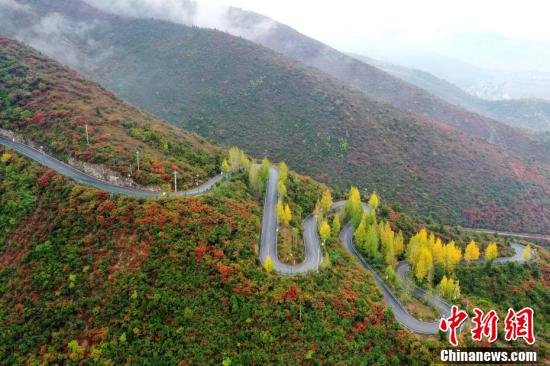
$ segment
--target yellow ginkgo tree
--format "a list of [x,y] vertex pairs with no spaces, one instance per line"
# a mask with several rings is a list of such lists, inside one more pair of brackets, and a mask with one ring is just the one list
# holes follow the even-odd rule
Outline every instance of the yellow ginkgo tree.
[[464,255],[464,259],[469,262],[473,261],[478,260],[480,255],[480,251],[478,246],[475,241],[472,240],[466,247]]

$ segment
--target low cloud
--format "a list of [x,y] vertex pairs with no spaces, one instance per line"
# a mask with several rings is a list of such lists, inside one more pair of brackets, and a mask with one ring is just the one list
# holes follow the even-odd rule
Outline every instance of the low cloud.
[[[82,70],[87,68],[88,63],[84,60],[93,57],[94,62],[109,56],[112,51],[103,49],[91,36],[91,32],[97,27],[102,26],[102,22],[96,20],[85,22],[72,20],[59,13],[54,12],[48,13],[38,13],[29,5],[19,3],[13,0],[0,0],[0,32],[28,45],[65,64]],[[82,53],[85,49],[87,53],[86,58]]]
[[215,1],[207,1],[199,2],[188,0],[121,0],[117,1],[107,0],[85,0],[88,4],[108,12],[128,17],[141,18],[153,18],[185,25],[216,29],[238,36],[252,40],[262,37],[274,26],[275,22],[268,18],[251,14]]

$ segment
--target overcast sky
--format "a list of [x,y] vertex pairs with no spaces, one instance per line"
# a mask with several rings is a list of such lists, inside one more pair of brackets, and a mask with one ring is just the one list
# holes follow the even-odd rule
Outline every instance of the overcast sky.
[[[377,50],[383,53],[395,49],[403,50],[407,48],[436,53],[488,67],[505,67],[521,69],[550,69],[550,0],[462,0],[458,1],[438,0],[337,0],[330,1],[300,0],[209,0],[236,6],[263,14],[289,25],[298,30],[344,51],[371,54]],[[485,33],[486,37],[478,37],[478,33]]]

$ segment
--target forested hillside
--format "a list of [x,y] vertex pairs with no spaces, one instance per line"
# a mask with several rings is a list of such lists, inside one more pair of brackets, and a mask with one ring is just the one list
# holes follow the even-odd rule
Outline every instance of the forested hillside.
[[[243,147],[257,157],[267,155],[274,160],[284,160],[302,172],[342,189],[351,183],[380,192],[387,201],[398,204],[408,211],[453,224],[519,231],[548,232],[550,228],[548,206],[543,203],[548,194],[549,181],[547,148],[540,144],[529,145],[541,160],[523,158],[448,127],[375,101],[316,70],[305,66],[250,42],[219,32],[154,20],[128,19],[105,15],[84,5],[65,7],[55,1],[55,10],[64,13],[64,21],[86,31],[61,33],[63,40],[70,43],[75,65],[127,100],[176,124],[213,140]],[[31,13],[26,22],[39,22],[40,14]],[[522,145],[523,138],[519,134],[515,144]],[[51,2],[41,2],[41,7],[53,6]]]
[[[0,361],[8,363],[121,364],[142,361],[154,364],[197,364],[231,362],[236,364],[312,362],[335,363],[344,360],[403,364],[428,360],[426,347],[398,325],[385,308],[370,276],[338,247],[330,250],[332,266],[316,275],[296,278],[279,277],[265,272],[257,260],[260,200],[238,173],[206,195],[198,198],[139,200],[116,196],[78,185],[18,155],[14,151],[0,148]],[[184,177],[187,171],[207,176],[218,170],[222,150],[131,107],[74,72],[13,41],[0,38],[1,128],[8,128],[51,149],[60,158],[76,157],[124,172],[134,146],[139,146],[144,156],[140,173],[133,172],[142,183],[164,183],[160,165],[174,164]],[[293,178],[295,190],[311,191],[309,179]],[[89,148],[84,139],[83,120],[92,131]]]

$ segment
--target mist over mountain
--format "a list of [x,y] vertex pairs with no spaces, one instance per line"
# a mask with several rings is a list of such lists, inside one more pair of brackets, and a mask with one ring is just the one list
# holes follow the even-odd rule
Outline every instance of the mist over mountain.
[[506,123],[512,126],[530,129],[536,131],[550,131],[550,102],[540,99],[527,99],[489,100],[477,97],[464,91],[456,86],[427,72],[416,69],[409,68],[380,61],[370,58],[358,55],[351,55],[370,64],[371,64],[395,76],[419,87],[445,100],[450,103]]
[[378,49],[373,47],[363,55],[389,63],[403,66],[424,71],[451,82],[470,94],[488,100],[500,100],[528,98],[550,100],[550,72],[543,70],[512,70],[504,68],[496,69],[485,68],[450,57],[443,56],[436,53],[405,48],[400,50],[395,49],[389,50]]

